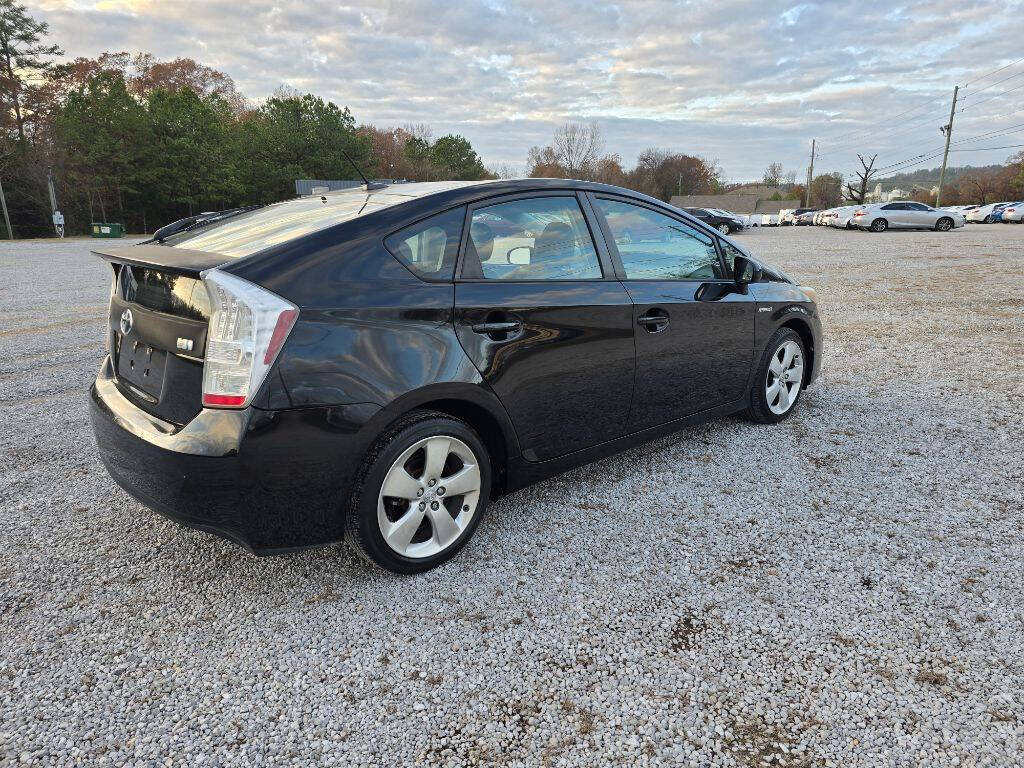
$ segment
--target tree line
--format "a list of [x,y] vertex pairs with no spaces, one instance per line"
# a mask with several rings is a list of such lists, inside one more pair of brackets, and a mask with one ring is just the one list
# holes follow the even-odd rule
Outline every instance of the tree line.
[[527,176],[546,178],[573,178],[611,184],[636,190],[665,201],[675,195],[718,194],[724,190],[721,170],[717,161],[698,156],[653,147],[645,149],[639,154],[636,165],[630,170],[624,170],[621,155],[614,153],[605,153],[603,136],[597,123],[569,122],[556,129],[551,144],[531,147],[527,157]]
[[47,178],[52,174],[59,209],[64,213],[68,233],[85,233],[92,221],[120,221],[128,231],[148,231],[180,217],[203,211],[272,202],[294,196],[294,179],[359,179],[356,169],[345,158],[346,153],[368,177],[420,180],[493,178],[468,140],[452,133],[435,139],[429,126],[382,127],[358,123],[351,111],[319,96],[282,87],[263,103],[255,106],[240,93],[229,75],[186,58],[162,62],[147,54],[111,53],[59,63],[60,47],[46,42],[47,24],[36,21],[15,0],[0,0],[0,167],[0,172],[15,237],[53,234]]

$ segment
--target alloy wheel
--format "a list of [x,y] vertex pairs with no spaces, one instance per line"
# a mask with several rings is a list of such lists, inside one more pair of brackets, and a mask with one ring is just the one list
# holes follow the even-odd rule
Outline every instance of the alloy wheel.
[[724,235],[729,235],[730,231],[729,225],[725,223],[721,223],[717,228],[720,233]]
[[773,414],[780,415],[786,413],[794,404],[800,391],[803,377],[803,362],[800,347],[795,341],[787,340],[776,350],[769,365],[766,380],[765,401]]
[[472,521],[479,507],[481,483],[479,461],[467,444],[452,436],[438,435],[419,440],[404,451],[387,472],[378,497],[378,524],[384,540],[392,550],[405,557],[416,559],[435,556],[453,545]]
[[870,224],[870,229],[875,232],[883,232],[887,229],[888,225],[887,221],[884,219],[877,219]]
[[938,221],[937,225],[937,229],[944,232],[949,231],[952,227],[952,222],[947,218],[943,218]]

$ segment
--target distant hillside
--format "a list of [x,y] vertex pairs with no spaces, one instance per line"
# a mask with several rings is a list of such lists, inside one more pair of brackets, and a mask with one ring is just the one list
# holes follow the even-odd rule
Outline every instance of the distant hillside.
[[[887,192],[895,188],[908,189],[915,184],[929,187],[938,184],[941,171],[941,166],[930,169],[919,169],[912,171],[874,179],[872,183],[881,183],[883,191]],[[997,171],[1005,166],[999,164],[994,165],[977,167],[972,166],[952,167],[947,167],[945,179],[947,184],[952,180],[967,172],[990,172]]]

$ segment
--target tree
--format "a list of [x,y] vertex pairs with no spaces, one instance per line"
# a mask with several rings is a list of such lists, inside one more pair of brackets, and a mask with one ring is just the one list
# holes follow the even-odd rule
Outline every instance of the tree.
[[763,177],[763,183],[767,186],[778,187],[782,181],[783,173],[783,167],[781,163],[777,162],[771,162],[765,170]]
[[527,158],[528,168],[528,176],[532,178],[568,178],[569,174],[567,169],[562,165],[556,152],[552,146],[539,147],[534,145],[528,152]]
[[1009,185],[1020,194],[1024,193],[1024,150],[1011,157],[1007,160],[1008,165],[1012,168],[1013,175]]
[[975,202],[983,205],[987,203],[989,196],[995,192],[996,186],[992,177],[988,174],[978,172],[963,175],[959,181],[959,185],[962,191],[966,192],[967,196]]
[[462,136],[449,134],[438,139],[430,149],[430,159],[439,170],[444,179],[471,180],[477,180],[489,177],[488,173],[478,155],[473,149],[469,141]]
[[236,199],[242,191],[227,141],[231,107],[226,100],[217,95],[200,96],[188,86],[175,90],[158,89],[151,92],[147,101],[150,129],[153,139],[153,150],[161,160],[153,166],[149,181],[146,186],[147,196],[156,200],[171,201],[187,206],[190,215],[207,202],[214,208],[227,208],[226,202]]
[[558,162],[567,171],[569,178],[585,178],[591,174],[594,166],[603,148],[603,139],[596,121],[588,123],[567,122],[555,132],[552,147]]
[[52,66],[51,58],[64,54],[59,46],[41,42],[48,30],[46,22],[37,22],[26,13],[26,7],[11,0],[0,0],[0,92],[6,101],[7,109],[13,112],[14,120],[19,139],[25,139],[25,124],[30,117],[23,109],[24,92],[35,87],[26,85],[28,81],[45,76]]
[[822,208],[830,208],[839,205],[842,200],[842,190],[843,178],[841,174],[836,172],[815,176],[811,184],[810,205]]
[[715,194],[721,189],[720,174],[716,161],[709,161],[699,157],[684,154],[674,153],[659,148],[648,148],[639,155],[636,168],[629,174],[629,187],[666,201],[674,195]]
[[94,196],[103,218],[107,219],[107,203],[116,203],[119,213],[123,213],[123,193],[141,188],[154,161],[152,154],[152,136],[144,108],[129,93],[122,77],[116,73],[105,72],[91,78],[86,87],[72,94],[57,119],[56,131],[68,161],[68,172],[86,192],[91,206]]
[[862,166],[862,170],[855,172],[858,178],[858,183],[856,187],[848,183],[846,187],[848,198],[858,204],[862,204],[866,202],[866,198],[868,194],[868,187],[872,177],[877,173],[873,169],[877,154],[872,156],[867,162],[864,157],[858,154],[858,158]]

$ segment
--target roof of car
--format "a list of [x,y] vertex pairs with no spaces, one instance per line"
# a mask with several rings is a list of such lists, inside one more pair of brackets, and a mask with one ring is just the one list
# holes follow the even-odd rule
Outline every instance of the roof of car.
[[[548,178],[519,178],[469,181],[407,182],[385,184],[379,187],[372,185],[370,189],[358,187],[324,193],[328,200],[345,196],[357,196],[373,198],[394,196],[411,199],[421,198],[448,193],[481,191],[488,195],[539,189],[582,189],[623,193],[639,197],[648,197],[633,190],[605,184],[574,179]],[[656,201],[664,205],[668,205],[663,201]]]

